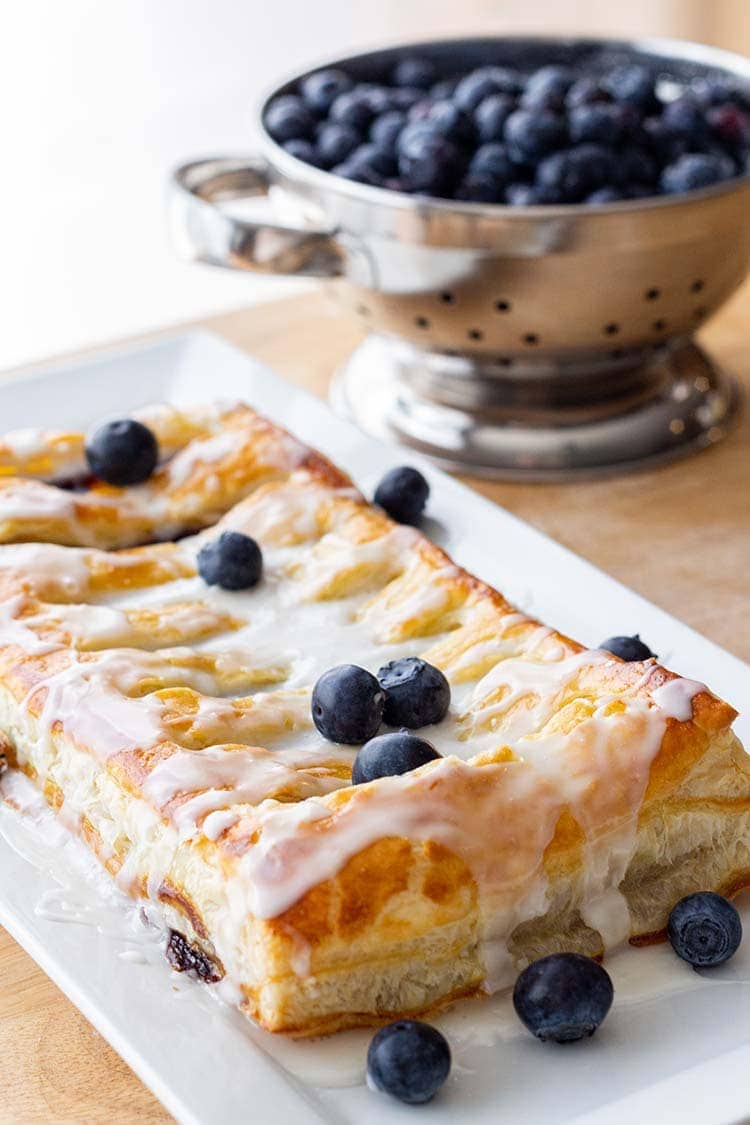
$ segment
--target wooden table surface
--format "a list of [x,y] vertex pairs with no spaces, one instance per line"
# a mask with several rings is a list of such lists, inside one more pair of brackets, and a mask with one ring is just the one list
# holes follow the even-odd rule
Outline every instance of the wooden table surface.
[[[742,658],[750,661],[750,408],[730,436],[711,451],[660,469],[614,480],[563,485],[472,483],[475,487]],[[163,1122],[171,1119],[116,1054],[6,933],[0,934],[0,1122]],[[219,316],[203,324],[265,361],[291,380],[324,395],[330,374],[362,338],[357,328],[343,319],[321,293]],[[702,341],[750,389],[750,284],[703,330]],[[621,622],[623,629],[637,629],[638,622]]]

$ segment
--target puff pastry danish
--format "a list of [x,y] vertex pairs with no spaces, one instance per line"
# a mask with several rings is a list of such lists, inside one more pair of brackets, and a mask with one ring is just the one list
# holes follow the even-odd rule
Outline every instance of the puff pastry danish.
[[[529,959],[561,948],[597,955],[621,940],[647,941],[662,933],[673,902],[691,890],[712,888],[730,894],[750,882],[750,762],[730,728],[736,713],[701,684],[680,679],[651,660],[637,665],[591,650],[516,611],[500,594],[461,569],[414,529],[397,525],[366,503],[339,469],[248,408],[235,406],[188,411],[156,408],[137,415],[154,429],[169,458],[147,484],[128,489],[60,487],[83,474],[81,434],[14,434],[0,442],[0,711],[10,762],[31,777],[124,889],[157,903],[172,935],[170,956],[230,985],[237,1003],[267,1029],[306,1035],[423,1011],[460,995],[503,987]],[[326,668],[346,661],[376,669],[402,655],[420,655],[443,670],[452,686],[448,718],[425,732],[443,757],[409,774],[351,786],[352,749],[324,742],[310,721],[310,687]],[[262,545],[265,571],[261,585],[240,594],[207,587],[196,574],[197,550],[224,528],[245,531]]]

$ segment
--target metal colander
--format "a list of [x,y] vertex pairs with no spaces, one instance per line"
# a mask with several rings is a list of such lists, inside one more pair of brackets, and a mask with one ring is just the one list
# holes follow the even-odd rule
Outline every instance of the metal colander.
[[[542,479],[630,469],[713,443],[724,434],[738,403],[736,388],[692,341],[692,334],[744,280],[750,256],[750,179],[743,177],[704,191],[593,207],[584,205],[519,208],[428,199],[354,183],[300,162],[273,142],[261,125],[261,154],[252,158],[202,160],[176,170],[173,194],[174,229],[182,248],[193,258],[236,269],[337,278],[330,291],[370,333],[333,382],[333,401],[367,430],[415,446],[444,463],[481,474]],[[492,63],[530,70],[552,61],[604,71],[625,61],[647,60],[666,85],[726,71],[750,81],[750,62],[726,52],[683,42],[492,38],[412,44],[335,61],[362,81],[377,80],[404,53],[428,54],[445,75]],[[267,195],[261,218],[238,215],[232,206],[237,200]],[[270,98],[293,89],[302,74],[275,89]]]

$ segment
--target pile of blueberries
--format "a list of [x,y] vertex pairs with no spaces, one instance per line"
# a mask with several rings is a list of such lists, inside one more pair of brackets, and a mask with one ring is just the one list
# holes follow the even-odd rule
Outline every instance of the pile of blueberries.
[[654,69],[638,63],[620,64],[600,75],[564,65],[546,65],[528,75],[506,66],[484,66],[457,77],[441,78],[430,58],[404,55],[382,82],[358,82],[343,69],[331,68],[315,72],[300,81],[297,92],[277,96],[267,107],[264,123],[270,135],[294,157],[348,179],[396,191],[472,202],[520,205],[603,203],[694,190],[750,172],[750,90],[724,74],[681,85],[659,83]]

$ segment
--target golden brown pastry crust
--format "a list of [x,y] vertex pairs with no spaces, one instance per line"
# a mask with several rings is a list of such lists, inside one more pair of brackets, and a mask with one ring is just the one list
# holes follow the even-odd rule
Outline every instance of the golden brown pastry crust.
[[[243,1008],[268,1029],[308,1035],[435,1008],[457,996],[501,985],[529,959],[562,947],[600,955],[607,939],[651,940],[663,930],[670,905],[690,889],[713,887],[732,894],[750,881],[750,767],[730,727],[736,712],[701,686],[688,684],[655,663],[627,664],[583,646],[519,613],[496,591],[459,568],[435,545],[365,504],[344,473],[245,407],[162,414],[160,443],[174,454],[146,489],[94,488],[53,519],[22,509],[29,487],[60,489],[5,476],[3,465],[58,478],[80,461],[81,435],[43,438],[19,466],[18,441],[0,445],[0,538],[12,546],[0,547],[0,723],[13,763],[28,773],[124,887],[159,902],[167,922],[235,984]],[[352,787],[348,783],[354,751],[321,742],[309,722],[309,686],[325,667],[350,660],[372,668],[403,654],[420,654],[446,671],[454,692],[451,717],[427,734],[446,757],[409,775]],[[165,510],[171,535],[219,522],[256,536],[267,560],[263,587],[238,596],[208,591],[195,576],[195,552],[214,529],[188,540],[104,552],[99,547],[159,538]]]

